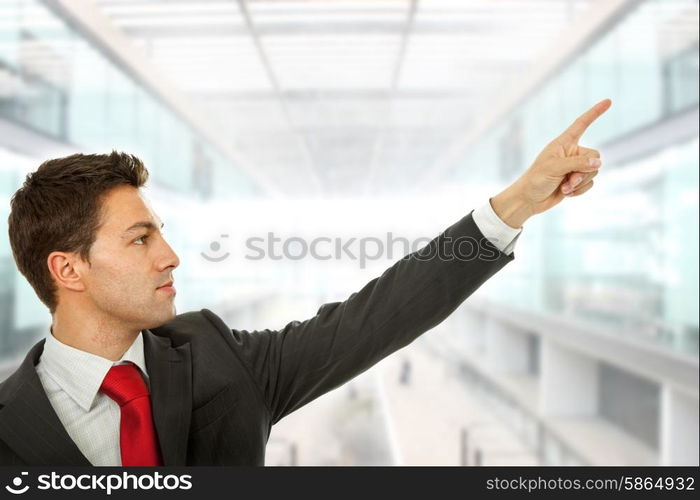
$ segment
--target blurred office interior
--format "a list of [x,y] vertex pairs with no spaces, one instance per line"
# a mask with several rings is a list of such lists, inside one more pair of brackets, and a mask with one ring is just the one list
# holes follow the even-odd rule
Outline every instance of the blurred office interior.
[[[15,368],[32,345],[47,334],[51,317],[14,265],[7,235],[9,200],[26,175],[46,159],[78,152],[129,151],[143,159],[152,174],[147,194],[166,226],[164,234],[183,262],[175,272],[178,311],[210,308],[236,329],[273,329],[313,316],[322,303],[345,299],[413,248],[398,244],[389,251],[391,237],[422,244],[506,187],[526,170],[538,152],[582,112],[603,98],[612,98],[612,108],[586,132],[580,144],[600,150],[604,166],[592,190],[528,221],[515,247],[515,259],[487,282],[443,323],[357,378],[289,416],[274,428],[267,455],[269,465],[698,464],[698,0],[0,0],[0,225],[0,380]],[[324,258],[315,258],[305,246],[315,238],[324,238]],[[354,255],[332,253],[332,242],[348,243]]]

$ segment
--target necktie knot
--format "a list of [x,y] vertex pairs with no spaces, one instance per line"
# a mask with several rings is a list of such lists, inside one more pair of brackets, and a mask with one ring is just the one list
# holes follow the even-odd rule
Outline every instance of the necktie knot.
[[139,370],[133,363],[112,366],[105,377],[99,390],[115,401],[120,407],[137,398],[149,395],[149,391]]

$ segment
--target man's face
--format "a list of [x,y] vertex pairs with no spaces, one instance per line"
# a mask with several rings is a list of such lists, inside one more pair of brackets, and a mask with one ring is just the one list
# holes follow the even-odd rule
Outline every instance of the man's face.
[[102,224],[97,232],[95,241],[90,251],[90,266],[84,265],[83,270],[86,297],[99,315],[117,321],[121,324],[139,329],[154,328],[171,320],[176,314],[174,302],[175,288],[158,288],[173,280],[172,272],[179,264],[178,257],[162,236],[160,229],[162,224],[138,189],[125,184],[110,190],[102,200]]

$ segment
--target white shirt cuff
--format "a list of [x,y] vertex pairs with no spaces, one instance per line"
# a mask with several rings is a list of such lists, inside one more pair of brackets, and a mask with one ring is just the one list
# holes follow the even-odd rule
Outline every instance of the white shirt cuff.
[[482,206],[473,210],[472,217],[475,223],[484,236],[496,247],[505,254],[509,255],[513,252],[515,244],[522,231],[522,227],[517,229],[510,227],[501,220],[494,211],[489,200]]

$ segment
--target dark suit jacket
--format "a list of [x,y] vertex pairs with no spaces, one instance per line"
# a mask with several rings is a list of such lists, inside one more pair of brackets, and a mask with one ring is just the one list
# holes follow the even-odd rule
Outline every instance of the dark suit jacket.
[[[165,465],[263,465],[265,448],[272,425],[293,411],[360,374],[386,356],[412,342],[418,336],[441,322],[485,281],[515,257],[501,253],[481,233],[469,213],[419,251],[404,257],[345,301],[323,304],[315,316],[303,322],[293,321],[280,330],[249,331],[230,329],[220,318],[207,309],[178,315],[170,322],[158,328],[143,331],[145,358],[150,379],[153,416]],[[0,385],[0,465],[91,465],[67,434],[46,395],[34,367],[43,352],[44,340],[34,345],[19,368]]]

